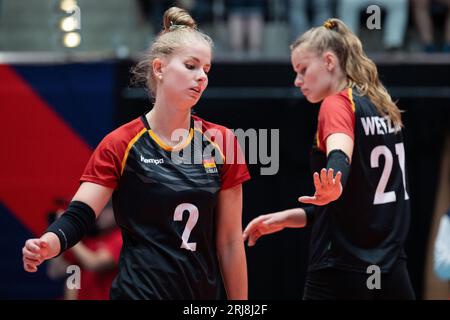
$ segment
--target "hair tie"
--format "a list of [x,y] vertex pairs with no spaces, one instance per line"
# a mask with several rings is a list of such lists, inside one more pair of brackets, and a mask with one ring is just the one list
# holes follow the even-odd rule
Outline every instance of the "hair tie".
[[326,29],[331,30],[335,29],[337,25],[336,22],[330,19],[327,19],[324,23],[323,25]]
[[170,24],[169,31],[172,31],[176,29],[183,28],[187,28],[190,26],[182,25],[175,24],[171,19]]

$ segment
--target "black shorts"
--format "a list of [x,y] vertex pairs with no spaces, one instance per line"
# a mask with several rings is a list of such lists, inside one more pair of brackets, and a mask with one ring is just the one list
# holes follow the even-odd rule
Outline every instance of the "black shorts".
[[[369,289],[367,283],[372,274],[361,273],[330,268],[310,272],[307,274],[303,299],[306,300],[404,300],[415,300],[415,295],[410,280],[406,265],[406,261],[401,258],[393,267],[389,273],[381,273],[380,276],[379,288]],[[369,280],[372,285],[374,283]]]

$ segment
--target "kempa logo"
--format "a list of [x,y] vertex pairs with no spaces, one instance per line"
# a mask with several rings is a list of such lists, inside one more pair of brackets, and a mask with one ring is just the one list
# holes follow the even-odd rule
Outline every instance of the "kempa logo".
[[162,164],[164,163],[164,159],[163,158],[159,159],[148,159],[144,158],[141,154],[141,162],[148,164],[153,164],[157,165]]

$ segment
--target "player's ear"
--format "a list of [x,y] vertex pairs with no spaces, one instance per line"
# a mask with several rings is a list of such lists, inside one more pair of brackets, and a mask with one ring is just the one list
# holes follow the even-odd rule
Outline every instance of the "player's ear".
[[164,66],[164,60],[160,58],[155,58],[152,62],[152,71],[154,76],[158,79],[162,79]]
[[337,64],[338,64],[338,59],[334,52],[330,51],[326,51],[323,55],[323,61],[327,70],[330,72],[331,72],[335,69]]

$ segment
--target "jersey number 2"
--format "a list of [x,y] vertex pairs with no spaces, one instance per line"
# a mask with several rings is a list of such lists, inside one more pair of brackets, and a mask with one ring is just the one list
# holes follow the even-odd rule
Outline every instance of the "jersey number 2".
[[174,214],[174,221],[182,221],[183,212],[188,211],[189,217],[185,227],[182,234],[182,242],[180,247],[192,251],[196,251],[196,242],[189,243],[188,240],[191,232],[198,220],[199,213],[198,209],[195,205],[188,203],[182,203],[176,207]]
[[[386,145],[381,145],[374,148],[371,153],[371,168],[379,168],[379,159],[382,154],[384,156],[385,160],[384,168],[380,180],[376,189],[374,200],[374,204],[381,204],[388,203],[396,201],[396,196],[395,191],[384,192],[386,187],[392,170],[393,162],[393,155],[391,151]],[[402,174],[404,190],[404,199],[408,201],[409,197],[406,189],[405,170],[405,156],[404,147],[403,143],[397,143],[395,146],[395,150],[398,157],[399,164]]]

